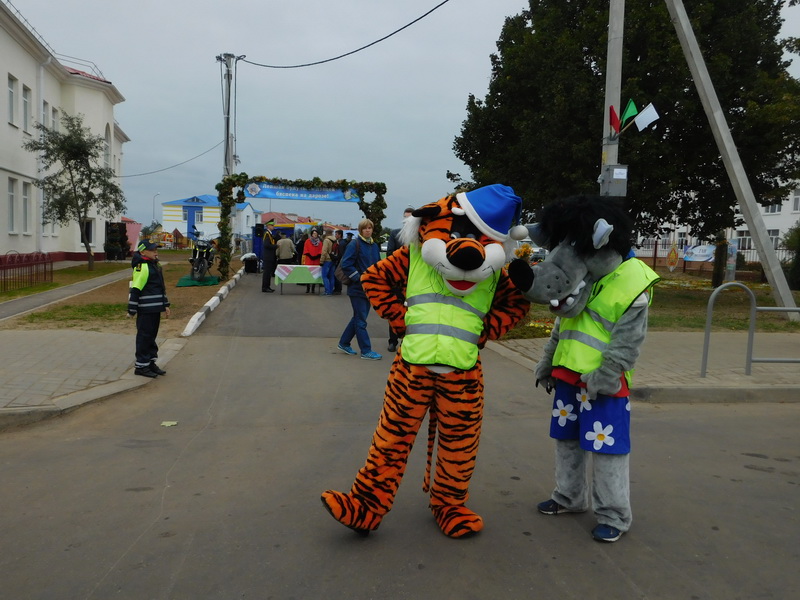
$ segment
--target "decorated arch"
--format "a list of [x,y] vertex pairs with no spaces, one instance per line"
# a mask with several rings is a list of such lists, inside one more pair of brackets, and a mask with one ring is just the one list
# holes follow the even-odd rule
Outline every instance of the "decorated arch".
[[[381,182],[359,182],[347,180],[326,181],[316,178],[309,180],[290,180],[260,176],[251,177],[244,173],[226,176],[216,187],[221,207],[219,228],[219,271],[223,279],[228,279],[230,266],[232,233],[231,228],[231,217],[235,204],[243,202],[249,197],[276,197],[287,199],[356,202],[359,208],[374,224],[374,235],[380,234],[382,221],[385,217],[384,210],[387,206],[385,201],[386,185]],[[364,198],[367,193],[375,194],[374,198],[370,203]],[[294,195],[269,196],[270,193]]]

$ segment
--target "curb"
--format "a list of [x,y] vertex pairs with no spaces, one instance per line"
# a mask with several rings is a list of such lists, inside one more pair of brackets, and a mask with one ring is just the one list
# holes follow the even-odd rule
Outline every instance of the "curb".
[[[800,385],[777,385],[744,387],[740,385],[720,386],[719,381],[705,385],[683,383],[672,386],[642,385],[631,389],[630,398],[635,401],[658,404],[694,403],[711,404],[727,403],[731,404],[742,403],[800,403]],[[501,344],[490,340],[485,347],[532,372],[535,372],[536,361],[523,356]],[[534,381],[531,377],[531,389],[534,389]]]
[[[45,406],[5,409],[0,409],[0,431],[20,426],[29,425],[48,418],[64,415],[82,406],[109,398],[117,394],[141,387],[149,383],[153,379],[136,376],[132,368],[123,374],[119,380],[54,398],[51,406]],[[228,295],[238,282],[244,271],[243,267],[190,319],[180,338],[168,338],[159,346],[159,363],[166,366],[188,342],[187,337],[191,336],[205,319]]]
[[244,272],[244,266],[225,284],[219,290],[195,315],[191,317],[181,335],[183,337],[187,337],[191,336],[210,313],[218,307],[222,300],[226,298],[230,291],[238,282]]

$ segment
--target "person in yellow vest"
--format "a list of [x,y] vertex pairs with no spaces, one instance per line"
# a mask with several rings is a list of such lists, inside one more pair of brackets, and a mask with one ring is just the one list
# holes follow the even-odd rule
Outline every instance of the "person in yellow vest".
[[[329,489],[322,494],[323,505],[338,522],[363,534],[375,530],[391,508],[415,439],[426,414],[429,418],[427,467],[423,487],[437,525],[446,536],[458,539],[482,531],[484,519],[467,507],[469,484],[477,457],[484,403],[482,367],[479,352],[489,339],[498,339],[526,315],[530,306],[511,283],[504,268],[514,240],[526,238],[526,228],[513,225],[520,215],[521,200],[508,186],[492,185],[443,198],[414,210],[404,224],[398,250],[365,270],[360,277],[364,292],[374,308],[404,340],[393,359],[385,390],[383,408],[364,467],[358,473],[349,494]],[[435,443],[435,470],[432,464]]]
[[130,284],[127,317],[136,317],[137,330],[135,352],[135,374],[151,378],[167,374],[155,362],[158,357],[158,346],[156,341],[160,325],[161,313],[164,312],[166,317],[170,317],[170,303],[167,297],[162,269],[158,261],[158,245],[148,240],[143,240],[139,244],[131,260],[132,278]]
[[556,485],[550,499],[538,504],[539,513],[553,515],[586,511],[589,505],[589,489],[586,476],[588,457],[592,457],[592,507],[598,522],[591,536],[600,542],[614,542],[630,529],[632,518],[629,475],[630,435],[630,390],[634,365],[646,333],[648,310],[652,297],[652,287],[661,279],[654,271],[633,256],[631,249],[632,225],[627,213],[609,198],[579,196],[551,203],[540,210],[538,223],[529,227],[532,241],[551,250],[545,260],[532,266],[522,260],[514,260],[509,267],[510,278],[529,301],[548,305],[556,320],[542,358],[535,368],[536,385],[542,384],[548,393],[555,390],[550,423],[550,436],[556,440]]

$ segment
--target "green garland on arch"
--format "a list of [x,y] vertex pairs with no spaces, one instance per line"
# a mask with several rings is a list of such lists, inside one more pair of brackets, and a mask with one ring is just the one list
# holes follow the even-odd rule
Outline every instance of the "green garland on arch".
[[[382,230],[381,224],[385,216],[384,211],[387,207],[385,196],[387,189],[384,182],[359,182],[347,180],[326,181],[316,178],[309,180],[291,180],[279,178],[270,178],[263,176],[250,177],[245,173],[227,175],[216,187],[221,208],[218,226],[220,235],[219,242],[219,263],[218,268],[223,280],[229,279],[232,241],[231,218],[235,205],[246,200],[244,190],[249,183],[268,183],[282,187],[296,187],[306,189],[335,189],[343,191],[354,189],[359,197],[358,204],[359,208],[374,225],[373,236],[377,238]],[[376,195],[372,202],[366,202],[365,197],[368,192]]]

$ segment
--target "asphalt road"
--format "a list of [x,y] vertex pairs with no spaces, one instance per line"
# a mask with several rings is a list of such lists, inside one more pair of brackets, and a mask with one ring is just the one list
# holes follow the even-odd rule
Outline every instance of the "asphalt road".
[[[347,490],[363,461],[378,414],[390,360],[368,361],[336,352],[337,337],[350,315],[348,298],[305,295],[301,287],[270,295],[260,293],[260,277],[246,276],[168,366],[169,373],[137,391],[118,395],[60,418],[0,434],[0,599],[395,599],[650,598],[683,599],[799,597],[800,404],[635,404],[633,414],[632,494],[634,522],[631,532],[611,546],[592,541],[589,534],[595,523],[591,514],[545,517],[535,512],[536,503],[550,496],[553,469],[552,442],[546,437],[550,399],[532,385],[532,373],[490,351],[483,351],[487,406],[480,454],[468,504],[485,518],[485,530],[473,538],[453,541],[438,532],[421,489],[424,466],[424,438],[419,439],[394,508],[377,531],[364,539],[333,521],[319,502],[319,493],[328,488]],[[372,313],[370,327],[377,352],[385,351],[386,326]]]

